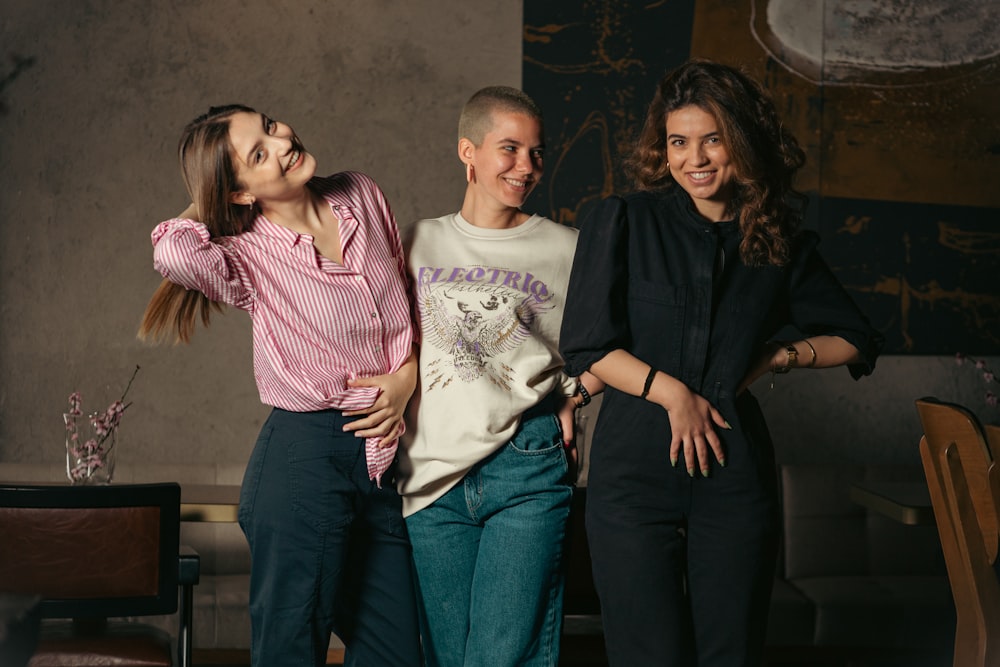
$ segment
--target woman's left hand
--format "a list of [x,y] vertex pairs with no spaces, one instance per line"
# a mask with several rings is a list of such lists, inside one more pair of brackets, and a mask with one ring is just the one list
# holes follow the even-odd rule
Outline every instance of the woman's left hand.
[[754,360],[746,375],[737,387],[736,395],[738,396],[758,379],[772,369],[775,363],[774,358],[777,350],[782,348],[774,343],[768,343],[763,348]]
[[407,404],[416,386],[416,355],[412,354],[398,372],[351,380],[347,383],[349,387],[376,387],[380,390],[376,401],[368,408],[343,412],[347,417],[362,416],[363,418],[350,422],[344,426],[344,431],[353,431],[357,437],[382,437],[384,445],[389,445],[402,431],[403,420]]
[[556,412],[562,431],[562,437],[569,466],[569,479],[575,482],[578,466],[578,451],[575,444],[576,427],[575,414],[577,403],[573,397],[561,397],[559,407]]
[[710,459],[714,456],[720,465],[725,466],[725,451],[721,440],[716,432],[716,427],[726,429],[732,428],[718,410],[705,398],[690,390],[687,386],[666,374],[659,373],[664,379],[662,383],[666,387],[650,393],[650,400],[657,403],[667,411],[672,437],[669,448],[670,465],[676,465],[682,455],[689,475],[694,476],[697,467],[706,478],[710,472]]

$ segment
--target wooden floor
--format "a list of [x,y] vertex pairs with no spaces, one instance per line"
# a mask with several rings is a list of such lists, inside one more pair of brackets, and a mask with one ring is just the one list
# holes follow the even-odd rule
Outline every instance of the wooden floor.
[[[765,651],[764,667],[950,667],[951,661],[949,656],[932,657],[923,651],[902,655],[895,653],[829,649],[786,650],[770,648]],[[565,639],[561,648],[560,667],[607,667],[608,663],[604,653],[603,639],[599,636],[575,636]],[[193,660],[195,667],[249,667],[249,650],[194,650]],[[343,649],[329,651],[327,664],[331,666],[343,665]]]
[[[607,661],[604,654],[603,642],[600,637],[575,637],[572,643],[564,643],[561,649],[560,667],[607,667]],[[249,667],[249,650],[196,650],[192,651],[194,667]],[[327,666],[343,665],[343,649],[328,651]]]
[[[603,640],[599,637],[574,638],[573,644],[564,644],[561,649],[560,667],[607,667],[607,661],[604,654]],[[194,667],[249,667],[249,651],[243,650],[196,650],[192,651]],[[342,649],[328,651],[327,665],[332,666],[343,665],[344,656]]]

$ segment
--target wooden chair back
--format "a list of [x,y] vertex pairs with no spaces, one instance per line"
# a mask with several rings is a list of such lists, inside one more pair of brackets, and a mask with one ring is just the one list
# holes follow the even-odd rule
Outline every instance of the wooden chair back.
[[974,415],[962,406],[925,398],[916,402],[924,432],[919,447],[944,554],[957,614],[954,660],[954,667],[1000,667],[1000,580],[995,569],[1000,535],[998,520],[1000,502],[1000,468],[995,460],[994,452],[1000,452],[1000,429],[991,428],[988,437]]

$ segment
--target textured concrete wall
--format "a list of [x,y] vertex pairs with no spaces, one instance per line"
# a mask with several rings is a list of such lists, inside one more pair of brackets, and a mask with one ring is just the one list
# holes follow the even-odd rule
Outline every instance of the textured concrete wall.
[[455,152],[457,117],[463,103],[477,88],[491,84],[520,85],[521,2],[335,0],[6,0],[0,16],[0,81],[16,69],[15,58],[35,60],[0,90],[0,334],[0,461],[59,462],[63,454],[61,414],[71,390],[83,392],[85,410],[103,407],[119,395],[136,363],[142,365],[121,430],[120,466],[154,462],[244,462],[267,410],[260,405],[251,371],[248,317],[233,310],[196,335],[192,346],[151,348],[135,340],[141,312],[160,278],[152,269],[149,233],[155,223],[182,210],[187,202],[174,152],[182,126],[212,104],[241,101],[291,123],[317,158],[321,174],[349,168],[368,172],[382,185],[401,224],[459,207],[465,178]]
[[[521,66],[521,2],[511,0],[485,4],[460,1],[320,0],[6,0],[0,22],[0,184],[0,461],[57,464],[63,459],[62,413],[71,390],[83,391],[85,410],[102,407],[118,396],[136,363],[142,366],[122,428],[120,466],[154,463],[234,464],[244,462],[267,409],[259,404],[251,372],[248,318],[236,311],[219,318],[189,346],[148,348],[134,339],[140,315],[159,278],[152,269],[149,232],[154,223],[183,209],[186,203],[174,152],[181,126],[212,104],[242,101],[292,123],[326,173],[348,168],[369,172],[382,184],[401,224],[457,208],[464,183],[453,145],[458,109],[472,91],[490,83],[519,85]],[[981,406],[982,382],[969,368],[957,369],[949,357],[896,357],[882,360],[876,375],[855,385],[844,371],[782,375],[773,391],[763,382],[757,386],[783,460],[861,460],[915,463],[919,428],[911,400],[927,394],[968,402],[994,421],[999,413]]]

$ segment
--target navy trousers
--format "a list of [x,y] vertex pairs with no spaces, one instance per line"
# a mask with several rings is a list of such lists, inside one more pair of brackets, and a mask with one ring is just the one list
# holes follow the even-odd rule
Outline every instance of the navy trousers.
[[401,512],[401,502],[393,483],[393,468],[384,475],[382,489],[368,479],[363,440],[341,430],[348,419],[336,410],[297,414],[275,408],[264,425],[248,463],[240,498],[239,521],[251,548],[250,610],[252,626],[251,661],[255,667],[303,666],[310,667],[325,665],[330,633],[334,632],[346,643],[345,665],[415,666],[420,664],[418,625],[409,542]]

